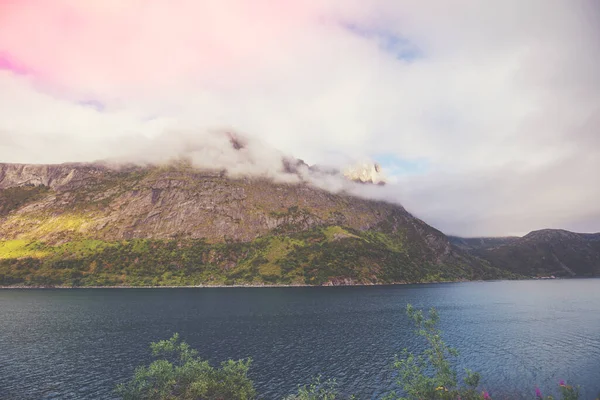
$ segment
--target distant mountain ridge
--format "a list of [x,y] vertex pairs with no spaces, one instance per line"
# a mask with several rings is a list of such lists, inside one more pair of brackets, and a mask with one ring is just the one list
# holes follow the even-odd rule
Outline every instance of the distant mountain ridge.
[[531,232],[522,237],[484,238],[470,238],[450,237],[450,242],[475,256],[486,260],[496,267],[530,276],[596,276],[600,275],[600,233],[576,233],[560,229],[544,229]]

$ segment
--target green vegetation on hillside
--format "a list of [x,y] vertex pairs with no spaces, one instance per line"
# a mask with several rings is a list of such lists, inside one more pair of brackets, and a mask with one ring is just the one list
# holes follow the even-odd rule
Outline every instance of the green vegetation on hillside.
[[478,279],[511,278],[516,276],[484,265],[477,270],[464,265],[445,266],[412,259],[407,245],[396,237],[379,232],[368,231],[362,232],[339,226],[327,226],[293,234],[263,236],[249,243],[239,242],[209,244],[202,240],[167,240],[137,239],[115,242],[87,239],[52,245],[40,241],[22,240],[0,241],[0,285],[49,286],[160,286],[195,285],[292,284],[309,284],[313,285],[336,284],[451,281]]
[[[224,361],[219,368],[214,368],[186,343],[179,340],[179,335],[175,334],[171,339],[151,344],[153,356],[162,358],[151,363],[148,367],[142,366],[137,368],[134,375],[129,381],[118,386],[116,392],[124,400],[250,400],[259,398],[252,381],[247,377],[252,360]],[[401,358],[397,357],[392,367],[397,373],[395,383],[399,390],[386,395],[383,400],[492,400],[491,394],[480,388],[480,375],[467,370],[463,383],[459,381],[453,358],[459,354],[442,340],[442,332],[437,328],[439,317],[435,309],[431,309],[428,315],[408,304],[407,313],[414,322],[417,336],[423,338],[427,346],[422,354],[416,356],[405,349]],[[298,387],[298,392],[289,396],[284,400],[330,400],[357,399],[341,392],[334,381],[321,381],[320,376],[313,383]],[[559,389],[562,400],[579,400],[579,388],[559,381]],[[541,390],[531,388],[536,400],[553,400],[552,396],[543,397]]]

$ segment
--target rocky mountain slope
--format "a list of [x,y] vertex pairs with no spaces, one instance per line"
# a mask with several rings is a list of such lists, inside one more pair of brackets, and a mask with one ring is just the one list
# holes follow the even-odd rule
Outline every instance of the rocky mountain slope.
[[[169,285],[192,284],[303,284],[376,283],[508,278],[518,275],[494,267],[452,245],[445,235],[416,218],[399,206],[321,190],[306,183],[276,183],[268,179],[230,178],[224,172],[199,170],[184,161],[161,166],[113,166],[106,164],[20,165],[0,163],[0,285]],[[287,163],[285,170],[290,174],[296,173]]]
[[486,260],[497,267],[529,276],[600,276],[600,233],[592,234],[573,233],[565,230],[553,229],[534,231],[521,238],[510,237],[504,238],[471,238],[467,239],[452,237],[451,242],[475,256]]

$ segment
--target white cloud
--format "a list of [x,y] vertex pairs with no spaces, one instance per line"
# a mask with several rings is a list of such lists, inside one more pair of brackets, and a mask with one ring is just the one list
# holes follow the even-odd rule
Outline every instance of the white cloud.
[[[33,162],[88,160],[122,155],[167,132],[188,131],[204,133],[222,127],[255,136],[267,144],[312,163],[339,164],[380,154],[393,154],[401,160],[426,162],[427,170],[395,177],[398,183],[375,194],[404,204],[409,210],[446,232],[468,235],[497,235],[549,227],[600,232],[600,208],[597,172],[600,168],[600,27],[600,7],[594,1],[385,1],[331,1],[280,2],[229,0],[200,2],[183,0],[178,8],[165,0],[146,7],[134,0],[91,7],[96,2],[31,1],[29,6],[6,8],[0,21],[0,55],[26,67],[31,75],[0,70],[0,161]],[[395,41],[412,50],[399,59],[389,43]],[[106,107],[102,110],[76,103],[83,100],[99,101]],[[24,28],[33,24],[41,28],[37,34]]]

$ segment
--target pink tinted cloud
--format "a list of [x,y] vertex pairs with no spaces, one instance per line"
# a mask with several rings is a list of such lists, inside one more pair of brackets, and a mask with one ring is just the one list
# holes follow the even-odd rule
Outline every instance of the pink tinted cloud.
[[48,82],[74,91],[113,96],[119,95],[125,90],[150,90],[196,83],[227,84],[249,70],[260,68],[301,38],[304,29],[316,20],[319,9],[309,2],[256,0],[252,1],[236,0],[150,0],[0,0],[0,54],[7,55],[0,59],[0,66],[21,72],[29,68],[41,74]]
[[11,71],[17,74],[22,75],[27,74],[32,72],[28,69],[28,68],[23,65],[14,63],[9,57],[0,54],[0,70],[6,70]]

